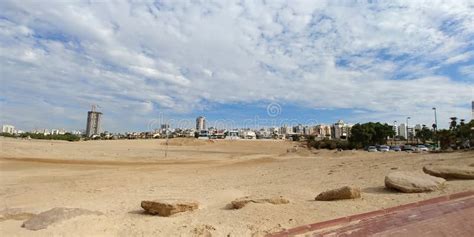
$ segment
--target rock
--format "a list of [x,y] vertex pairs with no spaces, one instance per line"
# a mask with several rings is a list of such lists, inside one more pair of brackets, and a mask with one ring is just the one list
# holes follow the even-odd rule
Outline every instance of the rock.
[[56,207],[32,217],[23,223],[22,227],[31,230],[39,230],[47,228],[49,225],[73,218],[78,216],[85,215],[102,215],[102,213],[97,211],[91,211],[86,209],[76,208],[72,208]]
[[0,211],[0,222],[7,220],[26,220],[34,216],[35,214],[27,212],[20,208],[6,208]]
[[423,171],[428,174],[431,175],[444,178],[447,179],[474,179],[474,169],[473,167],[465,166],[423,166]]
[[254,198],[247,196],[245,197],[239,198],[231,202],[231,205],[230,205],[232,209],[240,209],[242,208],[249,203],[268,203],[277,205],[282,204],[286,204],[290,201],[286,199],[281,196],[277,197],[269,198]]
[[421,174],[410,172],[406,172],[398,171],[400,172],[395,172],[388,174],[385,178],[385,186],[388,188],[395,189],[402,192],[408,193],[427,192],[434,191],[440,189],[443,185],[446,179],[431,176],[426,174]]
[[357,188],[346,186],[340,188],[326,191],[319,194],[315,199],[315,200],[322,201],[328,201],[346,199],[354,199],[359,198],[361,197],[360,188]]
[[198,208],[199,204],[195,201],[175,199],[162,199],[164,200],[144,201],[141,202],[141,207],[147,212],[154,215],[165,216],[167,217],[180,212],[192,211]]

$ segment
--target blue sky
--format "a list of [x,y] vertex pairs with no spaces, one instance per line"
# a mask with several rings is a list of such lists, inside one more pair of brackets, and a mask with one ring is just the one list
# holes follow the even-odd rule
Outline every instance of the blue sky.
[[[471,119],[470,103],[474,98],[474,1],[392,1],[388,4],[376,1],[205,1],[142,1],[133,4],[128,1],[104,2],[76,1],[61,2],[15,1],[0,1],[0,60],[1,66],[0,123],[12,124],[21,129],[50,128],[84,129],[87,110],[94,104],[99,104],[104,114],[104,129],[111,131],[146,130],[163,121],[187,121],[191,126],[196,116],[204,114],[211,122],[230,121],[237,126],[244,126],[251,120],[262,126],[287,123],[332,123],[340,119],[352,123],[372,121],[389,122],[404,121],[407,116],[413,117],[410,123],[430,124],[434,121],[432,107],[438,107],[439,127],[447,127],[450,116]],[[279,111],[276,116],[267,114],[269,105],[278,105]]]

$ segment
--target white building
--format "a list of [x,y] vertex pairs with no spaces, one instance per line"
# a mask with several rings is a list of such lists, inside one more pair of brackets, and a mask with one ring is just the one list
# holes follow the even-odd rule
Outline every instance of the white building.
[[344,123],[344,121],[340,120],[339,119],[332,127],[332,135],[334,139],[347,139],[350,135],[350,131],[352,127],[351,125]]
[[245,130],[240,133],[240,134],[242,138],[247,139],[256,139],[256,133],[253,131],[249,130]]
[[15,127],[12,125],[3,125],[2,128],[2,133],[6,133],[13,134],[15,133]]
[[399,136],[405,138],[403,139],[407,139],[407,127],[405,123],[401,123],[398,128],[398,134]]

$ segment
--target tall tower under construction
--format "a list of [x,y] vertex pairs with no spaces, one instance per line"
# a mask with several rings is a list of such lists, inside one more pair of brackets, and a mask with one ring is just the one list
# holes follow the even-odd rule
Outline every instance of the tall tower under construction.
[[86,134],[87,137],[91,137],[94,135],[99,135],[100,133],[100,124],[102,113],[97,111],[96,112],[96,107],[97,106],[93,105],[91,111],[88,111],[87,121]]

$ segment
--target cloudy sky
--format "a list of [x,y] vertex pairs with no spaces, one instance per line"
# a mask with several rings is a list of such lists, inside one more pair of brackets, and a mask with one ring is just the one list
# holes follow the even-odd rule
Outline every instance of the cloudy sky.
[[[432,107],[437,107],[440,127],[446,127],[450,116],[470,119],[474,88],[474,1],[406,1],[397,3],[336,1],[257,1],[175,1],[18,1],[1,0],[0,5],[0,78],[1,82],[0,105],[0,122],[11,124],[23,129],[46,128],[84,129],[87,111],[92,104],[98,104],[104,115],[104,129],[111,131],[145,130],[157,119],[192,119],[201,114],[212,120],[234,120],[239,123],[247,119],[292,119],[328,123],[341,119],[353,123],[370,121],[403,122],[408,115],[411,123],[431,124],[434,119]],[[268,104],[278,105],[279,113],[275,116],[267,114]]]

